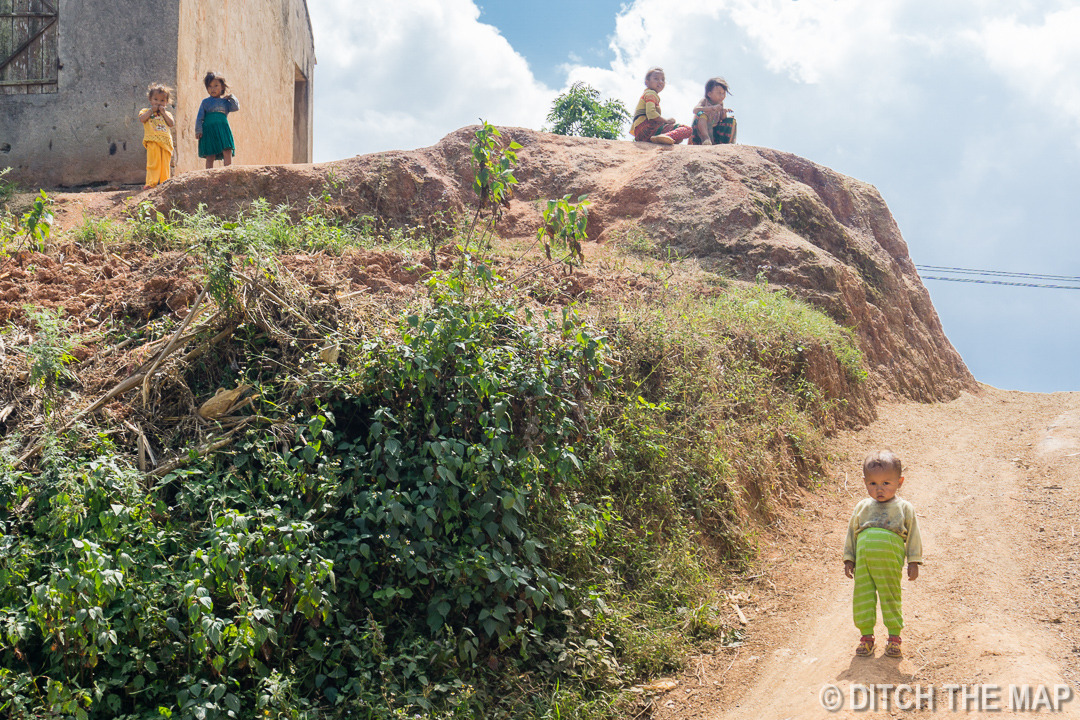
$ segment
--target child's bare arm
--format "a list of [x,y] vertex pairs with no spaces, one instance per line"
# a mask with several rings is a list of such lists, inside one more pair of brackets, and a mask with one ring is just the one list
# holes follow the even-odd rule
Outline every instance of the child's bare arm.
[[913,581],[918,578],[919,574],[920,563],[913,562],[908,564],[908,577],[909,581]]
[[146,108],[141,111],[138,116],[139,121],[143,123],[147,122],[152,116],[154,111],[153,108]]
[[160,112],[168,127],[172,128],[175,124],[173,116],[166,110],[163,107]]

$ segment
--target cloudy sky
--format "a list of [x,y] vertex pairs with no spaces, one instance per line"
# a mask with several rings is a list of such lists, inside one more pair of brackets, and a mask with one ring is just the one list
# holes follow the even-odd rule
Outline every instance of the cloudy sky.
[[[703,80],[720,73],[731,83],[741,142],[789,151],[875,185],[889,203],[917,264],[1079,276],[1077,197],[1080,166],[1080,2],[1073,0],[764,0],[631,1],[505,0],[309,0],[317,47],[315,149],[317,162],[390,149],[409,149],[433,144],[449,132],[483,118],[495,124],[540,128],[555,94],[580,79],[633,107],[642,89],[641,74],[652,64],[666,68],[665,112],[691,108],[700,94]],[[947,333],[979,380],[1003,388],[1037,391],[1080,390],[1080,292],[926,281]]]

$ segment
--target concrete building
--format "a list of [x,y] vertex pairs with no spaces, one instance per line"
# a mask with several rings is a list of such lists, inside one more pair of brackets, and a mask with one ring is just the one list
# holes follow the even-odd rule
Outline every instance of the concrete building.
[[237,146],[235,164],[282,164],[312,161],[312,88],[315,59],[313,38],[306,0],[0,0],[0,167],[14,168],[7,177],[29,186],[55,187],[108,183],[142,183],[145,177],[145,151],[142,145],[143,129],[136,116],[147,105],[146,86],[155,80],[176,88],[173,97],[177,147],[177,173],[202,168],[205,162],[198,157],[194,126],[199,104],[207,94],[201,81],[208,69],[223,74],[240,101],[240,111],[229,116]]

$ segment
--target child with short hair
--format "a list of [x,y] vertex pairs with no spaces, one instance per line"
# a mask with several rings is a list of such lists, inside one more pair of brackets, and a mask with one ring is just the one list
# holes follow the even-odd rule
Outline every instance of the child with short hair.
[[174,144],[170,128],[174,127],[174,119],[167,109],[171,96],[171,88],[160,83],[151,83],[148,87],[147,96],[151,107],[141,109],[138,115],[139,121],[144,125],[144,135],[143,144],[147,154],[145,189],[153,187],[169,179],[171,162],[174,151]]
[[223,160],[224,167],[230,166],[235,152],[235,143],[227,117],[228,113],[239,111],[238,99],[231,93],[223,75],[209,70],[203,80],[209,96],[202,101],[197,115],[195,132],[198,140],[198,154],[206,160],[206,169],[214,168],[215,159]]
[[901,578],[905,558],[907,562],[909,582],[917,579],[922,561],[922,543],[914,507],[910,502],[895,496],[904,481],[900,459],[888,449],[870,453],[863,462],[864,483],[869,497],[859,502],[850,521],[844,549],[845,576],[855,579],[853,602],[853,618],[861,636],[855,655],[868,656],[873,652],[878,600],[880,599],[882,618],[889,634],[885,655],[892,658],[902,657],[900,632],[904,626],[901,605]]
[[735,144],[737,131],[735,118],[730,116],[732,112],[724,107],[724,100],[730,92],[727,81],[721,76],[709,79],[705,86],[705,96],[693,108],[693,134],[690,145]]
[[689,127],[677,124],[674,119],[661,117],[659,94],[665,87],[666,81],[663,69],[658,67],[648,69],[645,78],[646,90],[639,100],[632,119],[631,132],[636,141],[670,145],[689,138],[692,131]]

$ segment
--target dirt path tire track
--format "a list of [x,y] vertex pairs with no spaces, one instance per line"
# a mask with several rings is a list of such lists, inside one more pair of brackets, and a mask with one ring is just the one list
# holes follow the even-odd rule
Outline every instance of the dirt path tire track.
[[[894,404],[881,407],[879,420],[861,431],[845,433],[831,444],[836,460],[820,494],[804,497],[802,505],[775,525],[775,535],[763,543],[761,577],[745,612],[749,617],[747,644],[694,659],[679,688],[656,700],[656,719],[757,720],[963,716],[967,718],[1012,716],[1012,712],[949,712],[945,684],[995,684],[1002,687],[1006,709],[1009,684],[1075,684],[1080,677],[1080,610],[1075,589],[1080,579],[1076,534],[1080,508],[1080,393],[1030,394],[986,388],[944,404]],[[906,482],[901,494],[917,506],[927,561],[918,580],[904,583],[904,659],[883,658],[885,632],[879,621],[874,658],[855,658],[853,651],[859,637],[851,618],[851,582],[842,574],[841,549],[852,507],[865,495],[861,480],[861,460],[867,450],[890,446],[904,460]],[[850,711],[828,712],[821,707],[819,693],[824,684],[836,684],[849,698],[851,684],[934,684],[937,711]],[[1073,699],[1057,716],[1080,718],[1080,699]]]

